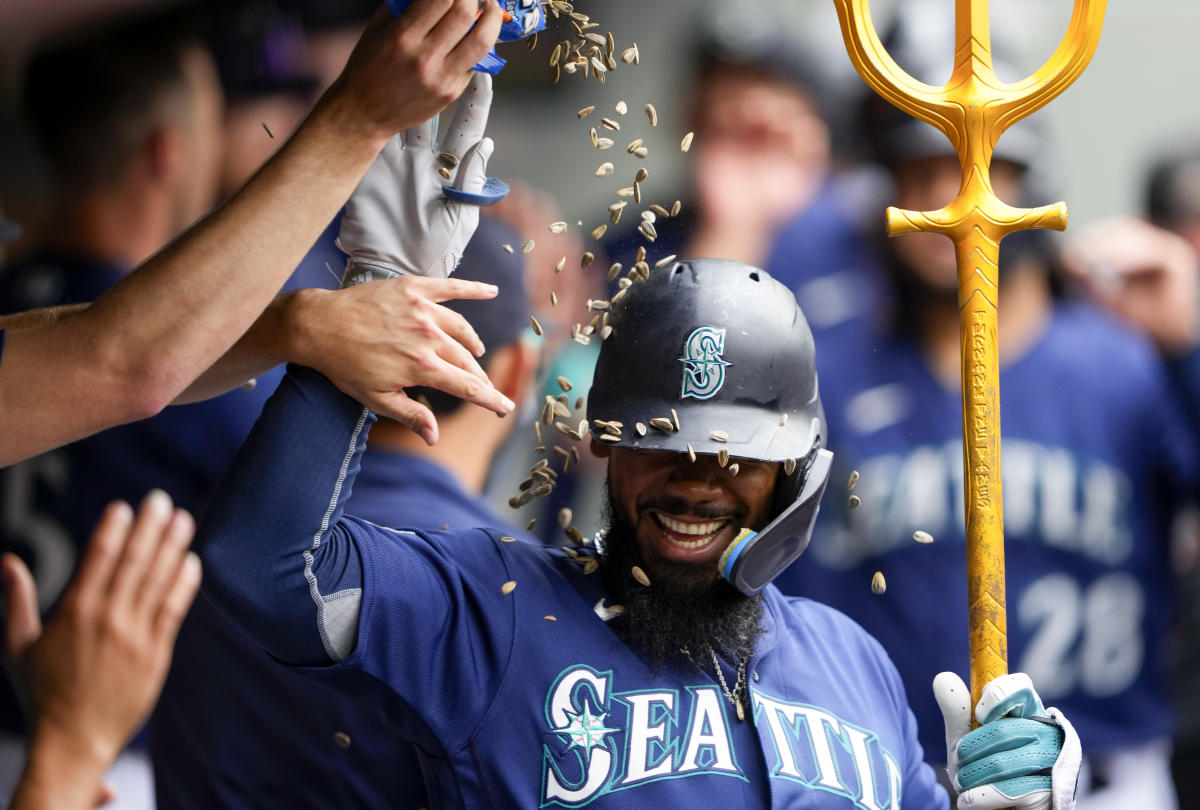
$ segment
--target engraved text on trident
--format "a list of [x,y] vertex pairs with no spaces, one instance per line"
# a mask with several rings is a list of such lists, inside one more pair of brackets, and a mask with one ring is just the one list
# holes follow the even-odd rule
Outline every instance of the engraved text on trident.
[[913,79],[884,50],[871,20],[867,0],[834,0],[851,61],[867,84],[896,107],[936,127],[947,136],[957,152],[963,173],[959,195],[939,211],[918,212],[889,208],[885,217],[889,236],[919,231],[942,233],[955,241],[957,259],[961,328],[969,620],[972,706],[988,681],[1007,672],[1007,654],[1000,457],[1000,422],[996,333],[999,243],[1006,234],[1029,228],[1065,229],[1067,216],[1064,202],[1029,210],[1010,207],[994,195],[990,180],[990,163],[997,140],[1010,125],[1040,109],[1070,85],[1084,70],[1098,43],[1107,0],[1075,0],[1068,32],[1049,60],[1031,76],[1014,84],[1001,83],[993,73],[987,0],[956,0],[955,65],[950,80],[940,89]]

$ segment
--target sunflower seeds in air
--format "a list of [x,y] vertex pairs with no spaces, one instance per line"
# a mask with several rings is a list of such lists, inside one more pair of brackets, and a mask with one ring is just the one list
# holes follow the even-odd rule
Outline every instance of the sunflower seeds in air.
[[918,530],[913,533],[913,538],[916,542],[926,544],[932,543],[934,539],[930,534],[924,531]]
[[736,476],[740,469],[738,463],[734,463],[729,465],[728,470],[731,476]]
[[571,508],[565,508],[560,509],[557,515],[557,520],[560,527],[564,529],[570,525],[573,515]]
[[630,186],[628,187],[622,187],[616,192],[618,197],[628,198],[629,197],[633,197],[635,194],[635,186]]
[[651,204],[648,208],[658,217],[666,218],[671,215],[668,210],[662,206],[657,204]]
[[673,425],[675,431],[680,431],[681,429],[680,421],[677,413],[674,408],[670,408],[671,418]]
[[797,466],[797,462],[795,458],[787,458],[782,465],[786,476],[793,474]]
[[509,543],[516,542],[516,538],[511,536],[499,536],[499,541]]
[[640,567],[635,565],[631,569],[632,576],[637,582],[645,587],[650,587],[650,579]]
[[551,306],[557,306],[558,298],[556,292],[552,291],[550,294]]
[[601,117],[601,124],[606,128],[613,131],[620,131],[620,123],[614,120],[605,117]]
[[697,459],[696,453],[693,448],[690,443],[686,443],[686,450],[688,455],[691,462],[695,463]]
[[615,443],[620,441],[622,437],[606,433],[604,434],[595,435],[599,440],[604,441],[611,443]]
[[513,254],[515,249],[509,244],[505,243],[500,246],[506,253]]
[[556,45],[551,54],[549,62],[550,66],[557,66],[560,57],[562,53],[562,42]]
[[730,457],[729,451],[725,448],[721,448],[718,452],[717,457],[719,466],[723,468],[726,467],[729,461]]
[[556,381],[564,393],[572,390],[572,385],[569,379],[564,376],[560,375],[556,377]]
[[643,167],[638,169],[635,175],[635,183],[639,183],[647,179],[648,175],[648,171]]
[[614,141],[610,138],[604,137],[598,137],[596,141],[593,145],[600,150],[605,150],[610,148],[614,145]]
[[596,169],[595,174],[596,176],[601,177],[607,176],[612,174],[614,170],[614,166],[612,162],[604,162]]
[[592,127],[590,130],[589,136],[592,146],[599,149],[599,136],[595,127]]
[[780,417],[779,424],[780,428],[786,426],[788,418],[788,413],[782,413]]
[[657,125],[658,121],[658,117],[656,109],[653,104],[647,103],[644,107],[644,112],[649,123],[653,127]]
[[601,83],[607,71],[607,64],[597,56],[591,56],[590,62],[594,75],[601,79]]
[[656,240],[657,236],[657,232],[653,224],[647,220],[643,220],[638,229],[643,235],[647,239],[652,242]]
[[523,255],[530,253],[534,249],[535,245],[534,241],[532,239],[528,239],[523,242],[522,246],[521,251]]
[[607,224],[601,224],[591,231],[591,237],[593,240],[597,240],[601,239],[604,235],[607,229]]
[[453,153],[447,152],[442,152],[438,154],[438,159],[441,164],[447,168],[452,169],[456,168],[459,164],[460,160],[458,156]]
[[550,224],[548,229],[551,233],[558,234],[565,233],[568,229],[568,224],[564,221],[557,221]]
[[627,64],[635,64],[639,63],[639,53],[636,43],[623,51],[621,55],[621,60]]
[[438,172],[441,177],[446,180],[451,180],[453,175],[450,170],[443,166],[438,168]]
[[654,267],[657,269],[661,268],[672,263],[676,260],[676,256],[674,253],[656,261]]
[[848,481],[848,490],[853,490],[860,478],[858,470],[851,471]]
[[601,328],[599,335],[602,340],[606,340],[612,333],[613,329],[611,325],[606,325]]
[[582,268],[586,268],[593,262],[595,257],[593,253],[589,251],[582,253],[580,264]]
[[634,199],[639,205],[642,201],[642,196],[640,182],[635,182],[633,189],[634,189]]
[[577,118],[582,119],[588,115],[595,110],[595,105],[589,105],[577,111]]
[[649,420],[650,426],[664,432],[675,432],[675,427],[671,419],[662,417],[657,417]]
[[588,40],[602,46],[606,45],[606,40],[604,36],[596,33],[586,32],[588,33],[584,33],[584,37]]
[[627,202],[623,201],[619,201],[608,206],[611,223],[617,224],[625,207],[627,206]]
[[540,336],[544,333],[542,327],[538,321],[535,317],[531,315],[529,319],[531,327],[536,335]]
[[625,115],[628,109],[625,101],[619,100],[616,104],[614,108],[615,112],[619,115]]
[[639,421],[640,422],[635,423],[635,430],[639,436],[645,436],[647,432],[647,428],[645,424]]
[[539,446],[543,440],[541,430],[541,423],[535,420],[534,427]]
[[[609,56],[611,62],[611,56],[615,49],[615,41],[610,30],[605,37],[605,47],[607,55]],[[615,69],[615,65],[611,66]]]
[[571,542],[578,546],[584,545],[583,537],[579,530],[573,526],[569,526],[564,529],[564,532]]
[[851,495],[848,500],[848,508],[851,510],[857,509],[861,504],[861,499],[856,495]]
[[657,222],[657,217],[655,213],[651,210],[648,209],[641,212],[641,219],[653,223]]
[[672,206],[670,210],[670,216],[676,216],[680,213],[681,207],[681,200],[676,200]]
[[641,159],[645,159],[648,155],[648,148],[644,146],[640,146],[631,152],[636,158]]
[[720,442],[728,442],[728,434],[726,431],[718,430],[714,430],[710,432],[710,438],[715,441]]
[[885,593],[886,589],[886,581],[884,576],[881,571],[876,571],[871,580],[871,589],[874,594],[881,595]]
[[566,257],[564,256],[556,263],[555,270],[556,273],[560,273],[565,266],[566,261]]
[[681,151],[687,153],[690,149],[694,136],[694,132],[689,131],[683,138],[681,142]]
[[552,622],[556,622],[557,618],[553,615],[547,615],[542,618],[547,621]]
[[585,575],[589,575],[595,573],[599,567],[599,562],[595,559],[589,559],[584,565],[582,572]]
[[608,273],[606,275],[606,281],[611,282],[617,278],[621,272],[623,266],[619,263],[614,263],[609,269]]
[[504,583],[501,587],[502,593],[506,595],[512,593],[516,586],[516,582],[511,580]]
[[636,138],[627,145],[626,148],[627,153],[633,154],[635,150],[643,145],[643,138]]

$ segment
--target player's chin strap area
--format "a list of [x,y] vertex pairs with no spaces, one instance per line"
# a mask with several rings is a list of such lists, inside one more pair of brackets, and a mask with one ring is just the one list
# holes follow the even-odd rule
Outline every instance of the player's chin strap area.
[[799,556],[808,546],[832,465],[833,453],[825,449],[817,449],[808,465],[803,486],[796,500],[759,533],[744,528],[726,549],[719,561],[720,572],[736,589],[749,596],[757,594]]

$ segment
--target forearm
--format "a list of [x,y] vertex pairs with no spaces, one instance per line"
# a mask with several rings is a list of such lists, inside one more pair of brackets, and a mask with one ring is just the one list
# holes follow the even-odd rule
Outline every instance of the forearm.
[[345,527],[339,525],[343,504],[349,496],[373,416],[314,371],[291,366],[215,493],[198,532],[196,546],[206,565],[205,593],[228,616],[279,659],[300,664],[326,664],[339,658],[328,646],[319,597],[362,586],[358,552]]
[[0,316],[0,329],[14,330],[43,327],[56,323],[64,317],[81,312],[87,308],[89,304],[75,304],[53,307],[48,307]]
[[42,729],[35,734],[30,747],[29,758],[13,796],[10,810],[92,810],[101,794],[103,774],[112,763],[98,760],[92,752],[80,747],[78,742],[55,736]]
[[131,274],[86,310],[43,327],[10,333],[0,371],[0,464],[8,464],[111,426],[157,413],[232,347],[258,317],[351,192],[382,143],[374,137],[356,133],[336,100],[321,103],[288,144],[235,197]]

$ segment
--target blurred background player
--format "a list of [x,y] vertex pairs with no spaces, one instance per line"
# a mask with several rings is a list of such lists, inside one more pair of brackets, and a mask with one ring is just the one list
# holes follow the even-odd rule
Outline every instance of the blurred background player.
[[[1080,808],[1175,807],[1168,766],[1172,716],[1163,658],[1171,617],[1168,541],[1174,509],[1196,483],[1197,440],[1183,413],[1200,399],[1179,397],[1171,375],[1197,377],[1195,319],[1181,343],[1153,345],[1156,324],[1170,309],[1145,310],[1133,328],[1091,304],[1062,296],[1064,279],[1052,236],[1030,230],[1005,239],[1001,256],[999,314],[1009,660],[1012,669],[1028,672],[1041,693],[1065,709],[1079,731],[1087,758],[1080,786]],[[861,473],[853,494],[862,506],[831,498],[808,555],[781,578],[782,589],[836,606],[855,618],[887,648],[905,680],[928,756],[940,751],[943,728],[938,708],[920,689],[938,670],[967,667],[960,380],[960,348],[956,261],[952,242],[938,235],[917,234],[886,241],[880,255],[890,287],[891,316],[856,334],[821,344],[818,366],[840,481]],[[957,194],[962,173],[946,139],[933,128],[896,113],[876,98],[866,119],[896,186],[888,201],[906,209],[935,210]],[[998,197],[1017,205],[1042,204],[1053,198],[1041,166],[1050,145],[1033,120],[1007,131],[996,148],[991,178]],[[937,80],[903,39],[891,49],[906,67],[928,82]],[[874,598],[867,589],[875,570],[886,576],[888,593]],[[917,530],[933,536],[932,544],[913,542]],[[926,53],[950,53],[926,43]]]
[[[326,690],[272,658],[201,596],[181,633],[174,663],[151,727],[159,808],[259,808],[268,796],[271,806],[298,808],[365,807],[416,808],[428,805],[423,776],[410,743],[400,738],[381,712],[349,697]],[[480,496],[493,456],[517,422],[432,389],[422,389],[439,421],[440,440],[432,447],[407,427],[385,419],[375,427],[350,499],[362,516],[379,524],[431,529],[446,525],[461,528],[504,524]],[[486,302],[447,302],[446,307],[465,316],[489,351],[480,361],[498,389],[519,405],[530,389],[537,353],[523,342],[529,304],[523,277],[523,256],[502,251],[499,245],[516,239],[509,229],[494,220],[483,219],[454,277],[495,284],[500,295]],[[510,535],[523,536],[516,528],[508,527]]]

